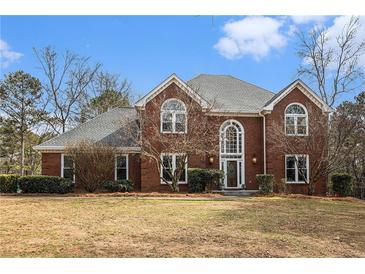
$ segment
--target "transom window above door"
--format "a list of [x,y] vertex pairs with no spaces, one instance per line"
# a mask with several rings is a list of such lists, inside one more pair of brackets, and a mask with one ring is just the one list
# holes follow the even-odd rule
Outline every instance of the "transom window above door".
[[306,108],[302,105],[298,103],[294,103],[287,106],[287,107],[285,111],[285,131],[286,135],[307,135],[308,133],[308,114]]
[[161,133],[186,133],[186,108],[184,103],[177,99],[173,99],[169,99],[165,101],[161,107],[161,118],[160,116],[161,124]]
[[231,155],[238,154],[242,154],[242,132],[243,134],[242,126],[237,122],[233,120],[228,120],[221,126],[220,135],[220,150],[221,154],[226,154]]

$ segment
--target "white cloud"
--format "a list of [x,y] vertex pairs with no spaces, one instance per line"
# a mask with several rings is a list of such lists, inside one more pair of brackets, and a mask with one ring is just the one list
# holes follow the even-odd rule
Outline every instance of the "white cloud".
[[9,66],[11,64],[19,60],[23,55],[22,53],[16,52],[11,50],[9,46],[5,41],[0,39],[0,68],[5,68]]
[[297,26],[295,25],[289,25],[288,32],[287,30],[287,34],[289,37],[293,37],[298,31],[299,30]]
[[269,17],[259,16],[249,16],[237,21],[230,21],[224,25],[223,30],[225,34],[214,46],[220,54],[228,59],[238,59],[246,55],[250,55],[257,61],[265,57],[273,50],[283,48],[287,43],[287,38],[281,29],[284,23],[284,21]]
[[[337,37],[343,32],[345,26],[348,24],[351,17],[349,16],[338,16],[333,20],[333,24],[328,28],[328,33],[327,33],[329,41],[329,46],[333,48],[336,48],[337,43],[336,38]],[[360,27],[357,34],[355,42],[359,44],[365,42],[365,16],[361,16],[360,19]],[[359,60],[359,65],[365,69],[365,53],[363,53]]]
[[312,23],[319,24],[323,24],[326,19],[326,17],[324,16],[291,16],[292,21],[296,24],[305,24]]

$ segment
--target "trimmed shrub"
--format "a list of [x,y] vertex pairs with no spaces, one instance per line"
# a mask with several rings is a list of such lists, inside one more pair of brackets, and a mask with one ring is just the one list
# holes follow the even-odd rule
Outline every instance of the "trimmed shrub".
[[191,193],[200,193],[206,191],[211,192],[214,187],[219,188],[221,179],[223,177],[224,173],[223,171],[216,169],[191,168],[189,169],[188,170],[188,191]]
[[74,184],[71,180],[64,178],[56,176],[23,176],[18,179],[20,189],[24,193],[57,193],[62,194],[66,193],[73,192],[74,188]]
[[0,192],[3,193],[16,193],[18,188],[18,183],[19,175],[9,174],[0,174]]
[[337,193],[342,196],[347,196],[351,194],[352,194],[353,186],[352,181],[353,183],[353,178],[350,174],[344,173],[336,173],[331,176],[332,190],[333,188],[334,193]]
[[104,190],[105,190],[108,192],[129,192],[133,190],[133,185],[132,181],[126,180],[117,180],[115,181],[106,181],[103,185]]
[[264,194],[271,194],[273,191],[274,179],[274,175],[270,174],[257,174],[256,176],[256,180],[258,184],[259,188],[259,193]]
[[274,186],[273,191],[276,193],[286,193],[286,180],[287,179],[283,178],[282,179],[278,181],[276,180],[274,180],[273,184]]

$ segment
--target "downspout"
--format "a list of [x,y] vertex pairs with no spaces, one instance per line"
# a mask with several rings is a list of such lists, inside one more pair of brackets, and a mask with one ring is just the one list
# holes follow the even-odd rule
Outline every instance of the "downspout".
[[266,174],[266,119],[265,115],[262,114],[260,110],[259,115],[259,116],[263,118],[263,143],[264,165],[264,174]]

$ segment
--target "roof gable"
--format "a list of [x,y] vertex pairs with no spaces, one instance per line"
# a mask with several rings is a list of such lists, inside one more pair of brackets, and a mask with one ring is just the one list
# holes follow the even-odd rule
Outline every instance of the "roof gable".
[[180,88],[184,91],[193,99],[200,105],[204,108],[207,108],[209,105],[207,101],[205,100],[182,80],[175,74],[173,74],[167,78],[156,87],[143,97],[136,102],[135,106],[143,109],[148,102],[154,98],[159,94],[167,87],[171,84],[174,83]]
[[278,93],[268,101],[265,105],[263,109],[263,111],[270,112],[273,110],[274,106],[284,98],[292,91],[296,88],[297,88],[305,95],[317,106],[325,112],[332,112],[332,108],[327,105],[323,100],[300,79],[297,79]]

